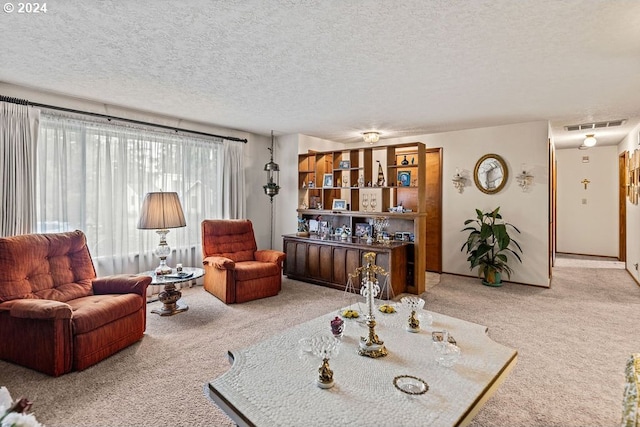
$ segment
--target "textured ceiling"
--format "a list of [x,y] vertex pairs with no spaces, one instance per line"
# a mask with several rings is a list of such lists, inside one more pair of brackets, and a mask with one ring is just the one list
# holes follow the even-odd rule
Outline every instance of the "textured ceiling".
[[625,127],[595,132],[601,144],[617,144],[640,120],[640,2],[603,0],[471,1],[467,0],[269,1],[258,0],[190,1],[141,0],[131,1],[65,1],[47,3],[47,14],[2,13],[0,81],[107,103],[267,135],[273,128],[277,134],[300,133],[338,141],[356,141],[363,130],[379,130],[384,138],[550,119],[558,147],[580,145],[586,131],[564,132],[563,125],[628,118]]

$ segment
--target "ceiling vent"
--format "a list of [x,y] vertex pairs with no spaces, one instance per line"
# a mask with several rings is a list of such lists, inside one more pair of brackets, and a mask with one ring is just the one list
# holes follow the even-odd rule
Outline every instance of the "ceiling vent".
[[570,131],[585,130],[589,130],[601,128],[605,128],[619,126],[623,125],[626,121],[626,119],[620,119],[618,120],[606,121],[600,122],[588,123],[573,125],[569,125],[565,126],[565,130]]

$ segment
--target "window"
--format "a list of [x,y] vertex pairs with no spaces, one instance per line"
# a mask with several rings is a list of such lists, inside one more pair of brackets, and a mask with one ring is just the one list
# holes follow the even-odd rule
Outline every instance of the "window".
[[85,120],[42,112],[38,145],[38,232],[55,232],[79,229],[84,232],[99,275],[119,273],[133,273],[151,269],[158,263],[151,253],[160,241],[157,234],[149,230],[137,230],[137,224],[142,200],[148,191],[176,191],[181,198],[187,227],[171,230],[167,238],[170,247],[175,251],[168,261],[192,265],[200,265],[200,224],[203,218],[222,218],[222,169],[225,144],[219,139],[184,136],[169,132]]

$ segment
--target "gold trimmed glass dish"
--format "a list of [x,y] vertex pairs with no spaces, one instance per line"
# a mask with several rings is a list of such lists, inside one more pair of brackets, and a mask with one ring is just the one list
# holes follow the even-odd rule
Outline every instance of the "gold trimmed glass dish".
[[406,394],[414,396],[423,394],[427,392],[429,388],[428,384],[423,380],[417,377],[409,375],[399,375],[401,376],[396,376],[393,380],[394,387],[400,391]]

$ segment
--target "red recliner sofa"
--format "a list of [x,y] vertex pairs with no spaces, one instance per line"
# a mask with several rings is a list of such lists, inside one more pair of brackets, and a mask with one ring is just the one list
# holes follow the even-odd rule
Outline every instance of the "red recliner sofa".
[[83,231],[74,231],[65,233],[31,234],[0,238],[0,358],[53,376],[58,376],[74,370],[83,370],[141,339],[146,327],[146,290],[151,281],[149,276],[119,275],[97,278]]
[[273,250],[258,250],[251,221],[243,219],[235,220],[204,220],[201,225],[202,235],[203,264],[205,269],[204,288],[226,304],[243,302],[277,295],[281,289],[283,263],[286,256],[284,252]]

